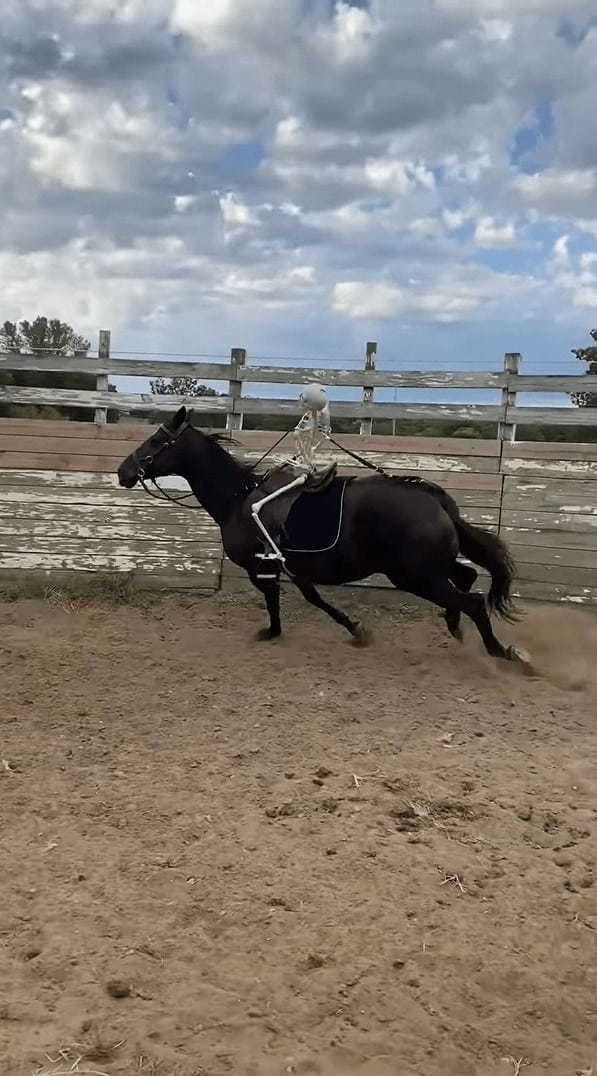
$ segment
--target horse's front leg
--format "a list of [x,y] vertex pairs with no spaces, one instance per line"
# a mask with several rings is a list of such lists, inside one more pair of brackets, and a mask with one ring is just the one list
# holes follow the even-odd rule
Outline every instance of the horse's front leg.
[[259,640],[272,640],[278,638],[281,634],[280,609],[280,586],[278,578],[270,579],[259,579],[255,572],[249,571],[250,582],[264,595],[270,620],[270,626],[259,631],[257,636]]
[[326,613],[337,623],[344,627],[352,635],[354,643],[361,646],[370,644],[370,636],[362,622],[353,620],[340,610],[324,600],[311,582],[294,578],[294,582],[305,599],[312,605]]

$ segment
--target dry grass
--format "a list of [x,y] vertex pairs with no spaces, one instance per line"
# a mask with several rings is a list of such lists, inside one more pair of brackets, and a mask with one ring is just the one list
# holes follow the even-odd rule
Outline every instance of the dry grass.
[[42,576],[30,575],[23,575],[16,578],[0,578],[0,601],[11,603],[29,600],[41,600],[68,613],[76,613],[82,606],[93,603],[103,603],[115,606],[131,605],[143,607],[161,600],[163,594],[158,590],[153,590],[142,587],[135,581],[134,574],[125,572],[112,574],[92,573],[80,573],[80,578],[64,579],[54,581]]
[[42,1067],[35,1070],[33,1076],[96,1076],[111,1076],[100,1067],[104,1063],[108,1063],[116,1057],[117,1053],[125,1044],[125,1039],[115,1043],[104,1041],[97,1032],[89,1045],[77,1042],[61,1045],[53,1054],[47,1054]]

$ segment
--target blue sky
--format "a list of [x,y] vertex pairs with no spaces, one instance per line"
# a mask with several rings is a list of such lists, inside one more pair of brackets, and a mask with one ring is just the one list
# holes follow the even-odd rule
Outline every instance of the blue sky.
[[586,332],[597,323],[597,126],[593,120],[597,69],[597,24],[593,1],[519,0],[379,0],[334,3],[322,0],[121,0],[7,0],[1,45],[0,176],[4,203],[0,223],[4,319],[44,313],[61,316],[95,339],[99,327],[111,328],[114,350],[227,354],[231,346],[245,346],[250,356],[290,357],[337,365],[360,365],[366,339],[379,342],[379,367],[499,369],[504,351],[521,351],[527,372],[581,372],[569,349],[590,343]]

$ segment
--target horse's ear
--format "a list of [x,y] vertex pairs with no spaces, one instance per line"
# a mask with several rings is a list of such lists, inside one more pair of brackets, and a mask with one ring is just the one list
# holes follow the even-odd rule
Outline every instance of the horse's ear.
[[172,422],[172,428],[176,430],[185,422],[187,418],[187,414],[186,407],[182,406],[175,415]]

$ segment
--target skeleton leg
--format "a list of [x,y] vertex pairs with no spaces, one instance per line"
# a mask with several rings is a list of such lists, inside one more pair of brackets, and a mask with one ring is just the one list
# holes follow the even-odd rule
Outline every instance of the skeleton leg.
[[277,560],[283,567],[285,564],[285,558],[263,523],[259,515],[264,506],[291,490],[305,484],[307,478],[307,474],[302,474],[291,482],[258,501],[253,503],[251,507],[251,511],[254,521],[267,543],[274,553],[261,555],[260,559],[264,561],[271,560]]

